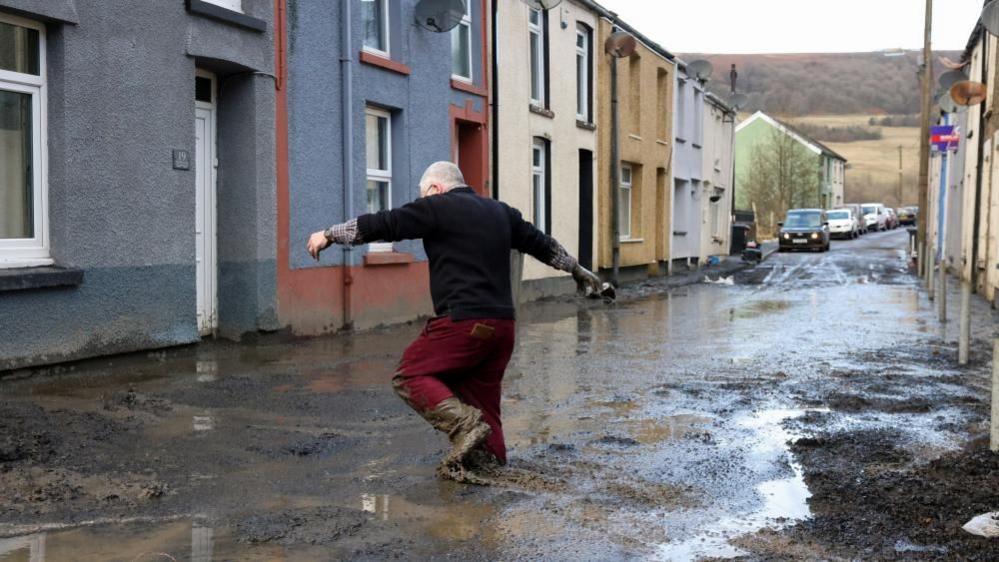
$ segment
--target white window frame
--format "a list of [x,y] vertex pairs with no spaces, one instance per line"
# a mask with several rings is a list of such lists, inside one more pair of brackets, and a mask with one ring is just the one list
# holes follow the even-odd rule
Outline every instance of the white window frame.
[[466,54],[468,71],[468,76],[459,75],[454,72],[455,69],[452,66],[452,78],[461,82],[472,83],[474,80],[474,73],[472,51],[471,4],[474,0],[465,0],[465,12],[459,24],[452,30],[451,34],[452,48],[462,27],[467,28],[468,38],[468,49]]
[[0,268],[26,267],[51,265],[49,231],[48,196],[47,97],[46,75],[47,71],[45,26],[39,22],[15,16],[0,14],[0,22],[37,30],[39,37],[39,76],[0,69],[0,89],[30,95],[32,104],[32,166],[33,170],[32,187],[34,237],[29,239],[0,239]]
[[[581,23],[577,23],[576,34],[576,53],[577,77],[581,58],[585,69],[583,76],[577,79],[577,105],[576,116],[578,120],[585,122],[589,122],[590,118],[590,86],[592,79],[592,75],[590,56],[590,49],[591,33],[590,29]],[[579,44],[579,38],[582,38],[583,45]],[[579,105],[582,100],[582,106]]]
[[[528,29],[529,35],[528,56],[530,60],[530,45],[536,38],[538,42],[538,48],[536,52],[537,61],[530,61],[528,66],[530,83],[529,90],[537,89],[538,96],[535,96],[533,90],[529,92],[531,103],[539,107],[546,107],[545,82],[546,71],[545,64],[545,38],[546,32],[544,28],[545,20],[544,13],[540,10],[528,7]],[[536,76],[530,72],[533,68],[532,62],[536,62],[538,72]],[[537,24],[531,22],[531,14],[537,14],[538,18]]]
[[[532,205],[534,226],[543,232],[547,232],[547,193],[548,189],[546,172],[548,164],[547,159],[547,144],[543,138],[534,137],[532,144],[531,159],[532,181]],[[534,160],[535,151],[540,154],[539,165],[535,165]]]
[[[392,182],[392,125],[391,112],[369,106],[365,110],[365,115],[386,119],[386,163],[387,169],[379,169],[367,168],[367,154],[365,154],[366,174],[365,190],[367,190],[367,181],[376,181],[388,183],[387,209],[392,209],[392,193],[393,189]],[[389,242],[377,242],[368,244],[368,252],[388,252],[393,251],[393,244]],[[367,145],[367,128],[365,134],[365,140]]]
[[203,0],[206,2],[234,12],[243,13],[242,0]]
[[380,49],[364,44],[362,39],[362,50],[379,55],[386,58],[390,58],[391,47],[390,42],[390,22],[389,5],[388,0],[373,0],[373,2],[380,3],[382,8],[383,19],[382,26],[382,31],[384,35],[382,42],[384,49]]
[[[619,209],[619,237],[622,241],[631,239],[633,193],[633,176],[634,170],[630,164],[625,163],[621,163],[620,167],[619,200],[620,201],[621,192],[627,190],[628,209],[624,214],[623,209]],[[628,170],[628,181],[625,181],[625,170]]]

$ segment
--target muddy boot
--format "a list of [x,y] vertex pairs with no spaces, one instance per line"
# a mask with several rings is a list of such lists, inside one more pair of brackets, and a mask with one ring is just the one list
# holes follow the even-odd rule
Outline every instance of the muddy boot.
[[452,449],[442,463],[442,471],[447,465],[462,464],[470,452],[484,443],[491,432],[490,426],[482,421],[482,415],[479,410],[462,402],[456,397],[447,398],[431,410],[427,410],[414,403],[405,385],[405,378],[397,374],[393,379],[393,387],[398,396],[431,424],[434,428],[447,434],[452,445]]
[[454,396],[443,401],[434,408],[422,414],[433,427],[447,434],[452,445],[452,449],[443,461],[443,465],[462,464],[472,450],[485,442],[491,432],[490,426],[482,420],[482,415],[479,410],[462,402]]

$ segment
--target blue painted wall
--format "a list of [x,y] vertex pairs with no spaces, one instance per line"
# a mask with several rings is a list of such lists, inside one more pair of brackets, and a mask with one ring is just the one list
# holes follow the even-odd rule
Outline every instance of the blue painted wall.
[[[364,110],[369,104],[392,112],[393,167],[392,204],[395,208],[419,197],[418,181],[428,163],[451,159],[450,103],[464,107],[466,99],[474,100],[475,111],[486,111],[482,98],[453,89],[450,84],[451,68],[450,33],[432,33],[414,24],[416,0],[391,1],[390,45],[391,59],[410,67],[412,73],[404,75],[358,61],[362,46],[360,2],[353,3],[353,34],[349,56],[353,61],[353,124],[354,128],[353,185],[345,187],[342,166],[341,78],[340,67],[342,2],[316,2],[304,0],[289,0],[289,67],[290,267],[299,268],[342,265],[342,251],[325,252],[318,264],[301,249],[310,233],[366,212],[366,180]],[[482,82],[480,2],[472,0],[473,77],[479,86]],[[413,253],[418,260],[426,260],[420,241],[396,244],[398,250]],[[353,210],[344,210],[344,188],[353,190]],[[365,249],[357,248],[353,265],[358,265]]]

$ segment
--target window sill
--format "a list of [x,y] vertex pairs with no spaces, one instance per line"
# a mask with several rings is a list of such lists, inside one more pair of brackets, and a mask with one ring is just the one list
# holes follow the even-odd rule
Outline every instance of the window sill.
[[530,112],[539,115],[543,116],[550,119],[554,119],[555,113],[549,109],[545,108],[532,104],[530,104],[529,107]]
[[593,123],[588,121],[584,121],[577,118],[576,122],[576,126],[579,128],[591,131],[595,131],[597,126]]
[[703,148],[701,144],[696,143],[692,143],[692,146],[697,149],[701,149]]
[[682,144],[686,144],[687,141],[683,138],[678,136],[677,138],[676,136],[676,142]]
[[627,136],[631,139],[638,141],[642,141],[643,139],[640,135],[634,134],[630,134]]
[[187,8],[190,13],[195,14],[255,31],[264,33],[267,29],[267,22],[261,19],[249,16],[245,14],[231,10],[200,0],[187,0]]
[[669,146],[669,142],[665,140],[660,139],[656,139],[656,143],[663,146]]
[[51,266],[29,267],[5,269],[0,269],[0,292],[62,287],[72,287],[82,284],[84,276],[84,270]]
[[474,84],[459,78],[452,77],[450,81],[451,88],[457,90],[461,91],[482,97],[487,97],[488,93],[486,89],[475,86]]
[[375,266],[398,265],[402,265],[414,263],[416,258],[410,253],[391,251],[386,252],[370,252],[365,255],[363,259],[364,266]]
[[644,243],[644,239],[642,238],[622,238],[618,241],[623,244],[637,244]]
[[411,74],[411,68],[405,64],[365,50],[361,50],[359,57],[360,62],[394,72],[403,75],[407,76]]

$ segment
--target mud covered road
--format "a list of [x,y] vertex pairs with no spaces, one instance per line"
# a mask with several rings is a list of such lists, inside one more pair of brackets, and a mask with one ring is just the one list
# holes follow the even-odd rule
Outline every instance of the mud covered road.
[[623,290],[623,301],[612,307],[565,300],[532,305],[521,315],[518,349],[506,377],[504,411],[512,467],[494,487],[473,487],[435,480],[434,469],[447,444],[397,399],[388,385],[397,357],[421,326],[415,324],[345,337],[296,340],[275,336],[241,344],[218,344],[82,363],[0,380],[0,560],[62,560],[589,559],[941,559],[996,560],[999,544],[967,534],[959,528],[974,515],[999,509],[999,456],[987,452],[988,380],[993,320],[991,309],[975,299],[972,365],[956,368],[956,321],[942,327],[903,259],[906,234],[900,230],[834,244],[829,254],[780,254],[722,284],[702,284],[666,291],[652,283]]

